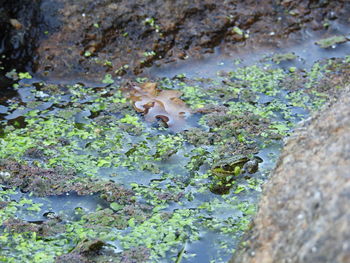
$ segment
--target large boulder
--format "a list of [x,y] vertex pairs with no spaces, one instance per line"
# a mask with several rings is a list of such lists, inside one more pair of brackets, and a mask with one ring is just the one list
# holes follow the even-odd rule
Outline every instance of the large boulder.
[[308,121],[304,123],[288,141],[270,180],[266,186],[259,206],[259,210],[242,248],[235,254],[229,263],[239,263],[300,262],[304,263],[327,262],[333,263],[340,262],[350,262],[350,105],[350,93],[348,88],[337,102],[320,112]]

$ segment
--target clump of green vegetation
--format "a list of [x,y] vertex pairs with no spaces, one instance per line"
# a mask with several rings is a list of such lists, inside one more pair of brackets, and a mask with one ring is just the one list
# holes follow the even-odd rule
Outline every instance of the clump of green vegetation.
[[18,74],[14,68],[13,70],[7,73],[6,72],[6,77],[7,77],[14,80],[31,79],[32,79],[32,77],[29,72],[19,72]]
[[160,26],[156,24],[156,22],[154,18],[152,17],[148,17],[144,20],[144,24],[149,26],[153,28],[157,33],[160,31]]
[[287,61],[296,59],[298,57],[293,53],[287,53],[283,54],[274,54],[271,59],[274,63],[279,64],[284,61]]
[[347,42],[349,40],[344,36],[335,36],[331,37],[317,41],[316,44],[320,46],[322,48],[329,48],[335,46],[335,45]]
[[153,251],[150,258],[153,262],[157,262],[160,258],[165,258],[168,251],[172,251],[176,252],[180,251],[182,244],[186,242],[192,242],[199,239],[198,228],[196,225],[196,217],[190,209],[181,209],[171,214],[163,213],[157,213],[142,224],[136,226],[133,219],[128,220],[129,226],[134,229],[126,235],[119,235],[118,239],[125,249],[140,246],[145,246]]
[[102,83],[107,84],[113,84],[114,83],[114,79],[113,81],[111,74],[106,74],[103,80],[102,79]]

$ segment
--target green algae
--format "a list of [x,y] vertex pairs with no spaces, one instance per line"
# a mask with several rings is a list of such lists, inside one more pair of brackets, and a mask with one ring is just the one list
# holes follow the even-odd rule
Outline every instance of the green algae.
[[[261,168],[255,174],[238,174],[229,185],[220,185],[210,169],[215,161],[241,154],[249,156],[262,153],[264,149],[271,154],[275,153],[274,147],[280,148],[283,140],[292,130],[296,123],[311,111],[320,107],[332,96],[331,86],[322,82],[332,66],[344,71],[347,66],[336,66],[335,62],[329,61],[325,63],[316,63],[309,73],[286,71],[266,65],[242,67],[215,80],[179,78],[161,80],[161,87],[168,89],[175,89],[183,92],[183,100],[193,109],[195,118],[188,121],[191,128],[181,133],[172,133],[160,125],[151,125],[144,122],[142,116],[135,113],[116,85],[100,88],[92,88],[79,84],[66,86],[62,85],[41,84],[40,89],[32,87],[31,93],[35,95],[35,100],[22,107],[31,109],[24,115],[26,125],[18,129],[3,120],[4,134],[0,141],[0,159],[5,163],[18,163],[23,171],[25,166],[28,171],[22,173],[20,179],[35,187],[29,188],[33,195],[55,195],[72,191],[88,195],[97,193],[108,203],[108,207],[99,207],[93,211],[76,210],[76,217],[56,222],[51,228],[60,229],[57,233],[43,234],[29,222],[24,232],[12,231],[5,223],[18,218],[17,212],[20,207],[41,213],[45,211],[45,207],[28,199],[14,201],[9,197],[17,191],[11,188],[29,189],[22,184],[17,184],[18,174],[6,168],[12,166],[0,164],[2,189],[0,196],[0,221],[5,227],[0,230],[0,241],[3,252],[0,258],[3,262],[53,262],[63,256],[85,256],[80,248],[87,244],[94,244],[95,240],[100,240],[98,251],[90,251],[89,258],[97,263],[101,254],[114,262],[123,262],[122,257],[129,256],[141,257],[146,262],[160,262],[166,258],[170,262],[176,262],[179,252],[184,259],[194,255],[181,251],[201,240],[205,233],[214,233],[218,237],[214,246],[217,254],[212,255],[220,263],[220,255],[229,255],[234,247],[232,245],[249,226],[250,219],[256,209],[255,201],[271,168]],[[211,192],[213,184],[218,189],[225,193],[222,197]],[[39,105],[50,101],[53,106],[42,110]],[[44,183],[28,180],[30,176],[42,179]],[[14,103],[8,108],[12,111],[21,107]],[[122,190],[119,185],[124,185],[128,190]],[[54,174],[58,180],[49,180]],[[270,162],[265,156],[263,164]],[[29,168],[37,169],[34,174]],[[26,87],[19,86],[19,92]]]
[[333,36],[328,38],[322,39],[316,42],[316,44],[320,46],[322,48],[329,48],[335,46],[335,45],[347,42],[349,40],[344,36]]
[[[64,242],[58,239],[45,240],[34,232],[30,232],[14,233],[7,229],[1,233],[0,238],[1,252],[0,261],[5,262],[53,262],[55,256],[65,251],[68,251],[68,248],[64,246]],[[5,206],[0,211],[0,224],[3,225],[6,221],[10,221],[14,219],[17,211],[25,204],[33,205],[32,201],[24,198],[17,202],[10,200],[9,196],[15,193],[15,191],[11,189],[0,191],[0,203],[4,202]],[[28,209],[33,208],[33,206],[29,206],[25,208]]]
[[287,61],[293,60],[297,58],[297,56],[293,53],[287,53],[283,54],[276,54],[271,57],[271,59],[274,63],[279,64],[282,62]]
[[129,221],[129,227],[133,227],[133,230],[125,235],[119,235],[117,238],[125,249],[132,248],[130,247],[145,246],[153,251],[150,260],[155,262],[162,258],[166,258],[166,252],[170,251],[174,251],[176,252],[180,250],[180,245],[186,242],[192,242],[199,239],[198,230],[196,223],[196,219],[195,212],[189,209],[182,209],[171,213],[156,213],[145,222],[136,226],[135,224],[135,220],[131,219]]

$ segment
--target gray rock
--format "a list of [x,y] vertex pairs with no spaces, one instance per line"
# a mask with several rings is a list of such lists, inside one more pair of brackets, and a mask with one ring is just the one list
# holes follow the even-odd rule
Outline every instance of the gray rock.
[[267,263],[272,262],[285,263],[289,262],[312,263],[319,262],[340,263],[350,262],[350,93],[348,88],[337,102],[318,113],[312,118],[304,123],[288,141],[270,180],[266,185],[259,207],[259,211],[255,218],[250,231],[246,236],[246,241],[242,243],[242,247],[231,259],[230,263]]

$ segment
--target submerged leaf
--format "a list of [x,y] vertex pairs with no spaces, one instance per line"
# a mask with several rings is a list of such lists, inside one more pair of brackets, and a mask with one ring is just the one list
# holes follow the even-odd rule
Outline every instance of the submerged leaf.
[[149,82],[138,85],[133,83],[129,83],[127,87],[128,97],[132,100],[135,110],[144,114],[146,121],[153,122],[159,120],[163,121],[166,125],[166,126],[175,131],[180,131],[185,129],[187,125],[185,120],[191,113],[189,108],[179,97],[183,94],[179,91],[175,90],[157,90],[157,84]]

